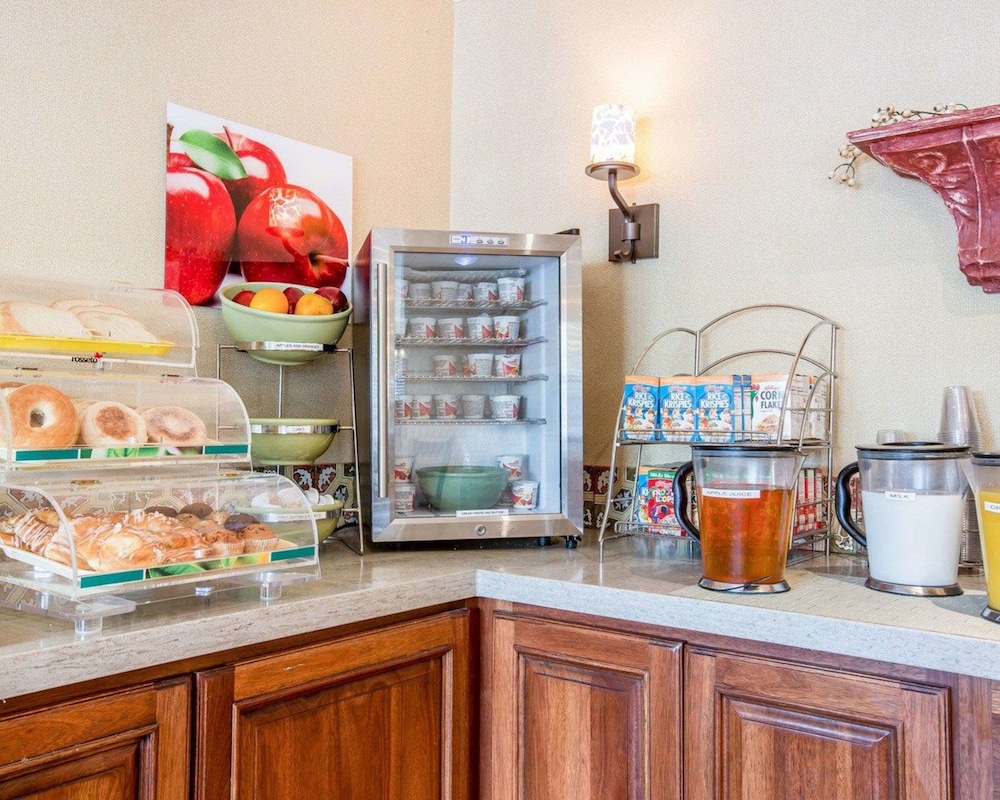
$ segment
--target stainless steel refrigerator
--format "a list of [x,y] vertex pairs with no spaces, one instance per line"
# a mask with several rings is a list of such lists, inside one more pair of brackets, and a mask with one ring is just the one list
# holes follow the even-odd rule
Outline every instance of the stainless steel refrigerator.
[[359,252],[355,266],[353,341],[356,355],[360,450],[359,483],[364,512],[368,512],[373,543],[564,537],[571,546],[582,533],[582,407],[581,244],[578,236],[383,229],[373,229]]

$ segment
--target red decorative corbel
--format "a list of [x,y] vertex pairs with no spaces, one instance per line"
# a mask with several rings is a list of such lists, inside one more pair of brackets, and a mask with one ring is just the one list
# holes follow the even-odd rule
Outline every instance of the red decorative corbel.
[[971,285],[981,286],[986,293],[1000,293],[1000,104],[938,116],[850,132],[846,138],[862,151],[902,175],[918,178],[929,185],[942,199],[955,220],[958,233],[958,255],[960,267]]

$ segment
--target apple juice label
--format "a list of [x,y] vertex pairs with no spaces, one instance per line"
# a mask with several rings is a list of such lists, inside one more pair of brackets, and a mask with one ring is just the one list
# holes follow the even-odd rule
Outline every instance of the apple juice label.
[[707,497],[734,500],[742,500],[759,499],[762,492],[758,489],[731,489],[705,488],[701,490],[702,497]]
[[734,397],[733,376],[713,376],[700,378],[697,385],[696,400],[696,429],[699,440],[703,442],[732,442],[734,437],[733,411]]
[[659,388],[659,378],[648,376],[626,376],[620,418],[620,435],[623,440],[654,441],[658,425],[658,406],[657,399]]
[[690,376],[680,377],[660,378],[659,395],[659,439],[663,441],[680,442],[691,442],[695,440],[695,407],[696,379]]

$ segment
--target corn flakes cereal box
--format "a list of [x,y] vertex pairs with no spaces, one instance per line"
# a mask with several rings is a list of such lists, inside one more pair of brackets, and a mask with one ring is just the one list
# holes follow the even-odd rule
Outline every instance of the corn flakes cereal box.
[[632,375],[625,378],[619,426],[621,440],[654,441],[659,426],[657,401],[659,390],[659,378],[651,376],[642,376]]
[[733,375],[727,376],[702,376],[698,378],[695,405],[696,428],[698,440],[702,442],[732,442],[734,438],[734,422],[733,418],[734,402],[734,386]]
[[[816,438],[824,439],[826,435],[828,414],[823,409],[827,404],[828,393],[826,380],[819,381],[815,376],[799,374],[792,376],[789,391],[789,376],[784,373],[765,373],[752,375],[751,393],[751,426],[754,433],[764,435],[770,440],[778,439],[779,432],[783,440],[797,441],[801,435],[803,439]],[[785,401],[786,391],[789,395]],[[810,405],[811,392],[813,396]]]
[[659,440],[670,442],[696,442],[696,420],[695,411],[697,379],[691,376],[660,377],[659,398]]

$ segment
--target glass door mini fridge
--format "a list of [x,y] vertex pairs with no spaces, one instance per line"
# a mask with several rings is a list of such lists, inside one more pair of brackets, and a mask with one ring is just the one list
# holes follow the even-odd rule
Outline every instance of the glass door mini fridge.
[[582,533],[582,469],[581,244],[578,236],[374,229],[356,259],[354,295],[354,346],[359,368],[359,429],[361,461],[358,472],[362,501],[370,511],[372,543],[565,537],[571,547]]

